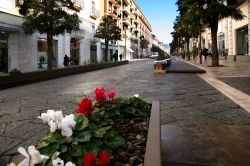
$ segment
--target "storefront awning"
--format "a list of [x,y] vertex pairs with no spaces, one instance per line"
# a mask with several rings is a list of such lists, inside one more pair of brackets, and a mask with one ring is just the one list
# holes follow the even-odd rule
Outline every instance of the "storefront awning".
[[127,49],[128,51],[133,53],[134,51],[129,47],[127,47]]

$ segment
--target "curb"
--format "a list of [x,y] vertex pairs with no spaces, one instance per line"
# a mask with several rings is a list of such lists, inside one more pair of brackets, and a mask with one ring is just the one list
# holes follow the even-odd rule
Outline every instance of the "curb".
[[37,82],[42,81],[53,79],[66,76],[94,71],[109,68],[127,64],[130,63],[127,61],[120,61],[116,62],[106,63],[94,65],[74,66],[69,67],[65,68],[53,69],[55,70],[36,71],[27,73],[23,73],[13,76],[1,76],[0,79],[1,79],[0,84],[0,89],[4,89],[8,88]]

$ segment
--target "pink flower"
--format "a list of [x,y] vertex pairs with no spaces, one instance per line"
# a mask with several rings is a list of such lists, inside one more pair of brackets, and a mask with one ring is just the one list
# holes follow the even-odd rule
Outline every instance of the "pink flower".
[[107,93],[108,98],[113,99],[115,97],[116,93],[114,90],[112,90]]
[[106,99],[106,97],[105,90],[106,92],[105,88],[96,88],[94,92],[95,92],[95,97],[94,98],[97,102],[100,107],[102,105],[102,101]]
[[83,98],[81,102],[79,104],[76,112],[82,114],[84,114],[88,116],[92,116],[93,109],[92,106],[92,101],[87,98]]

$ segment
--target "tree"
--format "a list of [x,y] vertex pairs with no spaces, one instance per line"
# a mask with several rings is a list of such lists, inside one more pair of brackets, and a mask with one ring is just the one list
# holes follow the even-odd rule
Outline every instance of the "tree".
[[197,15],[197,7],[199,10],[199,14],[202,24],[206,25],[211,28],[212,46],[212,66],[219,66],[218,50],[217,45],[217,38],[218,24],[219,20],[227,17],[231,17],[236,20],[242,20],[244,17],[241,10],[237,8],[237,0],[226,0],[228,1],[222,0],[203,0],[199,1],[193,0],[184,0],[186,3],[189,9],[190,10],[186,11],[192,15]]
[[[143,49],[147,49],[149,44],[149,41],[144,38],[144,36],[140,36],[140,47],[142,50],[142,54],[143,54]],[[141,55],[141,56],[142,56],[142,55]]]
[[71,14],[66,11],[66,7],[72,7],[73,3],[69,0],[24,0],[24,3],[20,6],[19,13],[24,16],[24,21],[22,25],[25,33],[28,34],[33,34],[34,32],[38,32],[42,34],[45,33],[47,34],[47,43],[48,65],[48,70],[52,69],[52,65],[53,43],[53,36],[61,34],[66,32],[70,33],[74,30],[78,30],[81,22],[77,14]]
[[108,46],[110,41],[116,41],[121,39],[121,30],[117,25],[115,21],[109,17],[103,17],[101,21],[97,30],[96,31],[96,37],[100,38],[105,40],[105,61],[109,60],[108,59]]

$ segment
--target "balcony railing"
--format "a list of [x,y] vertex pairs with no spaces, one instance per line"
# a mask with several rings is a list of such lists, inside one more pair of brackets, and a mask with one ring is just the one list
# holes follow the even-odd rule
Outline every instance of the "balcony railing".
[[130,6],[123,6],[123,11],[128,14],[130,14]]
[[78,12],[80,12],[80,10],[84,9],[85,5],[83,0],[69,0],[73,3],[69,5],[71,6],[68,6],[69,8]]
[[96,9],[97,8],[92,8],[90,11],[90,17],[94,19],[96,19],[100,17],[100,10]]
[[132,25],[130,23],[130,19],[128,18],[123,18],[123,22],[127,25],[130,26],[128,25]]

